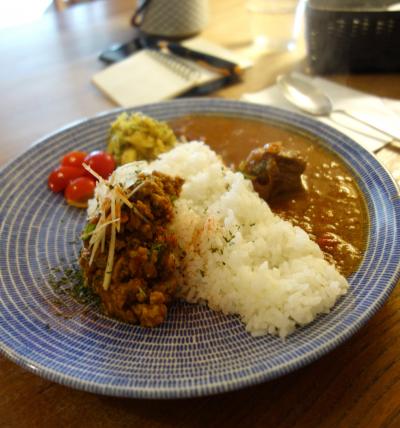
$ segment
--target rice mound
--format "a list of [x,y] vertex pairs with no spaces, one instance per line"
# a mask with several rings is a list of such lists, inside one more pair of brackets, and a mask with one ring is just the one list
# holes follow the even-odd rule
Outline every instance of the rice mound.
[[238,314],[248,330],[254,336],[268,334],[286,336],[295,330],[296,326],[308,324],[319,314],[328,312],[340,296],[346,293],[348,286],[346,279],[331,265],[325,260],[321,250],[302,229],[274,215],[267,204],[254,192],[251,182],[240,173],[236,173],[224,166],[217,154],[202,142],[192,142],[179,145],[146,166],[140,165],[147,172],[155,170],[185,178],[180,198],[175,201],[176,215],[171,227],[176,235],[180,246],[185,252],[182,287],[179,295],[190,303],[206,303],[210,308],[228,314]]

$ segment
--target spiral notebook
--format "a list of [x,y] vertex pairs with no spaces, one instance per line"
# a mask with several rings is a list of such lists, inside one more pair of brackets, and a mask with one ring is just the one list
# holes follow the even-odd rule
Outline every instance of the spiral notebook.
[[124,107],[128,107],[173,98],[198,85],[204,84],[220,78],[219,74],[204,68],[192,62],[167,53],[145,49],[116,64],[109,67],[93,76],[93,83],[116,103]]
[[[192,89],[209,83],[216,82],[221,79],[221,75],[194,62],[171,54],[153,50],[144,49],[124,60],[108,67],[93,76],[92,81],[103,93],[120,106],[129,107],[173,98],[185,93]],[[203,39],[192,39],[187,46],[210,52],[217,47],[220,57],[225,53],[225,58],[228,59],[227,55],[228,51]],[[229,59],[238,62],[242,62],[235,54],[231,54]],[[244,67],[251,66],[243,63]]]

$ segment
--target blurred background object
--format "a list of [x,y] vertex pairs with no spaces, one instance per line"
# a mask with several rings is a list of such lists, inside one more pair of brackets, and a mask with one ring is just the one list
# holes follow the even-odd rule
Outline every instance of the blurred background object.
[[306,16],[306,36],[309,64],[312,72],[324,74],[342,72],[391,72],[400,70],[400,19],[399,2],[394,0],[310,0],[307,5]]
[[68,7],[76,4],[96,1],[98,0],[15,0],[11,1],[7,0],[0,0],[0,28],[5,28],[24,25],[32,22],[38,19],[47,12],[52,11],[62,11]]
[[13,27],[11,26],[26,24],[31,22],[40,17],[48,9],[52,2],[52,0],[15,0],[11,1],[7,0],[0,0],[0,28]]
[[132,20],[132,24],[140,28],[147,35],[178,39],[183,38],[187,38],[198,34],[206,27],[208,20],[208,0],[138,0],[136,12]]
[[268,52],[293,50],[296,44],[301,29],[305,0],[246,0],[246,7],[249,14],[251,31],[253,39],[253,48],[262,52]]
[[65,9],[69,6],[70,6],[81,3],[93,1],[97,1],[95,0],[54,0],[54,4],[57,10],[60,11],[64,10]]

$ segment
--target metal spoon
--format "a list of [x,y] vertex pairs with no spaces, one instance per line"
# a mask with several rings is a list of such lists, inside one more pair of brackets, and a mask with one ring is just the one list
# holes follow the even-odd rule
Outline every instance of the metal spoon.
[[331,115],[333,113],[338,113],[346,116],[384,135],[388,138],[391,138],[391,141],[382,140],[376,137],[358,130],[348,127],[353,131],[358,133],[381,141],[385,141],[388,144],[399,139],[397,137],[358,118],[349,113],[345,110],[341,109],[334,109],[330,99],[327,95],[310,83],[302,79],[289,75],[280,75],[277,79],[277,83],[286,99],[292,104],[303,111],[316,116],[323,116],[328,117],[340,125],[346,127],[346,126],[341,123],[336,121]]

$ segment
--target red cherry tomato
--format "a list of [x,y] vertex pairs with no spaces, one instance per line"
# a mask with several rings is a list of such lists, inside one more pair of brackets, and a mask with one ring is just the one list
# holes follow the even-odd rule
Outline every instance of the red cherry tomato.
[[48,178],[48,185],[50,189],[54,192],[59,192],[65,189],[70,181],[77,178],[82,176],[83,172],[81,168],[71,167],[73,166],[60,166],[51,172]]
[[[100,151],[94,151],[84,158],[84,163],[91,167],[93,170],[103,178],[107,179],[115,169],[115,162],[113,158],[110,154]],[[93,177],[91,173],[86,170],[85,175]]]
[[87,155],[87,153],[82,151],[72,151],[68,153],[62,158],[61,165],[64,166],[71,166],[79,168],[82,168],[82,164],[84,160]]
[[91,178],[87,177],[79,177],[70,182],[66,188],[64,194],[67,203],[74,206],[83,208],[87,206],[87,201],[93,197],[96,184],[95,180]]

